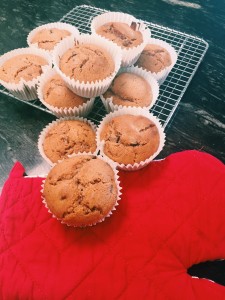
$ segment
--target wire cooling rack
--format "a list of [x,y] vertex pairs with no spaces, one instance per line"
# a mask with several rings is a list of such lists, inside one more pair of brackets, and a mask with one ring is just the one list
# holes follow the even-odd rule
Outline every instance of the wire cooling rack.
[[[152,23],[146,22],[144,23],[150,28],[153,39],[154,38],[162,39],[172,45],[178,53],[178,59],[174,67],[165,81],[160,87],[160,93],[157,101],[151,110],[152,113],[159,118],[164,128],[167,126],[177,107],[192,78],[194,75],[208,48],[207,42],[200,38]],[[107,11],[99,8],[98,8],[85,5],[77,6],[60,19],[60,21],[71,24],[77,27],[81,33],[90,33],[90,28],[91,20],[96,16]],[[98,97],[95,102],[94,108],[88,118],[98,124],[106,113],[101,101]],[[27,101],[17,99],[44,111],[51,113],[47,108],[45,108],[39,100]],[[0,86],[0,92],[14,98],[4,87]]]

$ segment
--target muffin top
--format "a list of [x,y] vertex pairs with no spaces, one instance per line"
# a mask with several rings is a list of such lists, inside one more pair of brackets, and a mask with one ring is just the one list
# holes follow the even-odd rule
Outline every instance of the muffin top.
[[67,159],[64,160],[53,167],[47,177],[44,186],[43,196],[50,211],[59,219],[68,225],[77,226],[82,226],[91,225],[104,219],[116,204],[118,192],[113,170],[109,164],[94,156],[83,155]]
[[144,49],[135,65],[136,65],[145,69],[151,72],[153,72],[157,73],[164,69],[172,64],[171,56],[170,55],[168,51],[164,48],[158,45],[152,44],[148,44]]
[[58,74],[52,76],[45,84],[43,87],[43,99],[49,104],[55,107],[60,108],[70,108],[77,107],[86,103],[89,99],[79,96],[74,93],[66,86],[64,82]]
[[104,95],[103,94],[104,98],[108,98],[112,97],[113,104],[127,106],[134,106],[145,107],[150,105],[153,97],[151,88],[147,81],[144,78],[133,73],[124,72],[118,75],[113,81],[111,85]]
[[61,29],[55,28],[44,28],[37,32],[33,37],[31,41],[32,44],[37,43],[39,48],[41,48],[45,50],[53,50],[53,49],[56,45],[58,43],[63,39],[66,37],[71,35],[71,33],[69,31]]
[[81,152],[93,152],[97,149],[96,140],[96,134],[92,127],[84,121],[78,120],[62,120],[59,121],[49,128],[42,144],[45,155],[54,163],[66,157],[71,154]]
[[108,52],[104,49],[100,47],[93,44],[80,44],[82,45],[77,45],[67,50],[63,55],[60,60],[59,66],[62,72],[66,75],[72,79],[79,80],[80,82],[84,81],[85,83],[93,81],[103,80],[109,76],[114,72],[115,66],[114,62],[112,58]]
[[9,59],[2,64],[0,68],[0,79],[6,82],[15,83],[19,83],[20,80],[23,79],[26,81],[30,81],[36,78],[42,74],[42,66],[47,65],[48,63],[45,59],[37,55],[29,54],[21,54],[13,57]]
[[114,42],[118,45],[123,48],[130,48],[135,47],[141,44],[143,41],[142,33],[131,26],[125,23],[119,22],[109,22],[97,28],[96,33]]
[[103,127],[100,133],[100,139],[105,141],[103,152],[110,158],[114,161],[121,164],[131,164],[138,163],[145,160],[154,154],[157,150],[159,146],[160,140],[159,132],[156,126],[152,121],[147,118],[143,116],[138,116],[127,114],[123,115],[112,118],[108,123],[106,123]]

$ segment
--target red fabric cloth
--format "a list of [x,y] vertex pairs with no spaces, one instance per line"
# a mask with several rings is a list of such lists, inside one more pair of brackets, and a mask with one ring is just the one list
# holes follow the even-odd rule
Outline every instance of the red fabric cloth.
[[215,158],[207,154],[194,151],[186,151],[169,156],[165,160],[153,162],[144,169],[134,172],[120,172],[121,183],[123,195],[119,205],[111,217],[96,226],[81,229],[68,227],[61,224],[49,214],[41,201],[40,189],[42,178],[23,178],[24,168],[20,163],[16,163],[4,187],[0,200],[0,299],[52,299],[99,299],[163,299],[189,299],[225,299],[225,287],[204,279],[193,278],[187,274],[187,268],[194,264],[205,261],[225,258],[225,187],[225,169],[223,164]]

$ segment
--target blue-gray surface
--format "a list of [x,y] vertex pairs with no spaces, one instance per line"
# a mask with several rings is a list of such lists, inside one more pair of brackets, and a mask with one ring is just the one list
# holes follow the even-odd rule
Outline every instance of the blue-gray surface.
[[[164,157],[172,153],[188,149],[198,149],[210,153],[225,162],[225,78],[224,74],[225,58],[225,0],[196,0],[190,1],[168,0],[135,1],[131,0],[118,1],[112,0],[107,2],[96,0],[83,2],[79,1],[54,1],[38,1],[26,0],[22,1],[2,0],[0,12],[0,55],[12,49],[26,46],[26,37],[30,30],[37,26],[45,23],[57,21],[75,6],[84,4],[114,11],[121,11],[129,13],[140,19],[155,23],[201,37],[209,43],[209,49],[196,74],[190,84],[178,107],[177,111],[167,131],[167,138],[166,145],[159,157]],[[39,133],[45,125],[55,118],[54,117],[4,95],[0,93],[0,186],[3,184],[14,162],[19,159],[24,165],[28,174],[36,174],[45,173],[48,168],[39,155],[36,144]],[[225,283],[224,278],[219,276],[218,282]]]

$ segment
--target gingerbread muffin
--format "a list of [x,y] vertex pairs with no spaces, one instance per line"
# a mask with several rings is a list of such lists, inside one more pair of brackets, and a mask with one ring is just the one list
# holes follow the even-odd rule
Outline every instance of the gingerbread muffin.
[[115,66],[112,58],[106,50],[93,44],[84,44],[80,45],[77,45],[73,47],[66,51],[64,55],[61,57],[59,66],[61,70],[64,74],[72,79],[77,80],[84,83],[101,80],[103,80],[112,74],[115,68]]
[[142,34],[140,31],[136,30],[136,26],[134,22],[129,26],[128,24],[120,22],[111,22],[104,24],[96,29],[96,33],[112,41],[122,48],[130,48],[135,47],[143,43],[143,39]]
[[77,107],[86,103],[89,99],[79,96],[74,93],[67,87],[65,83],[62,79],[58,74],[56,74],[50,78],[45,84],[43,87],[43,100],[54,107],[61,108],[70,108]]
[[109,163],[96,156],[84,155],[79,155],[74,157],[64,160],[53,167],[49,173],[44,183],[43,194],[44,202],[52,214],[63,223],[73,226],[90,226],[102,221],[110,214],[112,210],[117,204],[117,200],[119,200],[119,185],[115,175],[115,171]]
[[7,83],[19,83],[22,79],[25,81],[31,81],[35,78],[36,78],[42,74],[42,67],[46,65],[48,65],[48,61],[44,58],[40,56],[33,54],[19,54],[10,58],[3,63],[0,67],[0,80],[1,80]]
[[125,72],[116,76],[108,90],[104,93],[103,97],[106,99],[108,98],[112,98],[112,103],[115,105],[130,106],[141,107],[145,107],[150,106],[153,96],[151,87],[147,81],[142,77],[136,74],[132,73]]
[[168,51],[164,48],[159,45],[153,44],[148,44],[144,49],[136,63],[137,66],[147,70],[151,72],[157,73],[170,66],[172,62],[171,57]]
[[56,44],[57,44],[63,39],[66,37],[71,35],[71,33],[69,31],[61,29],[55,28],[44,28],[37,32],[33,37],[30,42],[32,44],[37,44],[39,48],[46,50],[53,50]]
[[62,118],[58,120],[51,123],[44,129],[40,135],[38,143],[38,147],[43,157],[51,164],[55,163],[60,160],[61,160],[74,153],[83,152],[89,152],[94,153],[97,148],[95,127],[93,123],[92,123],[86,119],[80,118]]

